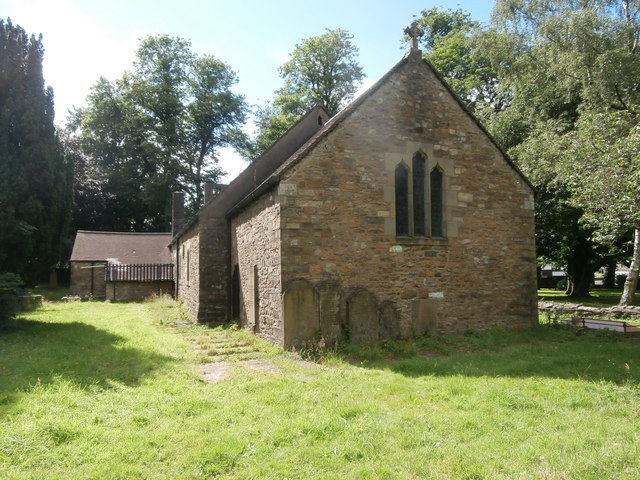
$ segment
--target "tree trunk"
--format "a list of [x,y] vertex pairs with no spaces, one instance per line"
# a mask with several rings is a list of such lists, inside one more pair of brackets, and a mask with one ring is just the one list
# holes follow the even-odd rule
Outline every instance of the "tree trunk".
[[585,255],[575,255],[572,260],[567,264],[567,289],[565,294],[571,297],[590,297],[590,289],[593,282],[595,272],[598,268],[592,263],[588,262],[588,257]]
[[625,282],[622,296],[620,300],[619,305],[623,306],[634,305],[634,294],[636,290],[640,268],[640,228],[635,228],[634,233],[634,245],[632,261],[629,273]]
[[578,278],[574,278],[572,291],[569,296],[574,297],[590,297],[590,290],[594,280],[594,275],[595,271],[590,268],[589,269],[590,265],[583,270],[581,274]]
[[606,288],[611,289],[615,288],[615,277],[616,263],[616,258],[607,261],[606,270],[603,281],[603,287]]

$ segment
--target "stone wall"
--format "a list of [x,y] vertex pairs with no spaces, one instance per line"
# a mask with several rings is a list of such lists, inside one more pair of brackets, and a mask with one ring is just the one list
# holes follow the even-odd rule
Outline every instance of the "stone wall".
[[180,237],[180,241],[172,245],[172,255],[175,271],[175,294],[177,298],[185,304],[189,315],[194,321],[198,318],[199,276],[199,224],[196,223]]
[[220,216],[217,211],[204,209],[199,215],[199,300],[197,320],[202,323],[221,324],[230,320],[231,292],[231,272],[229,263],[230,253],[230,227],[229,222],[224,216]]
[[85,298],[94,298],[103,299],[106,295],[106,285],[104,279],[105,271],[103,265],[106,265],[106,262],[96,261],[72,261],[70,267],[70,295],[79,296]]
[[117,282],[106,282],[106,299],[112,301],[140,301],[155,296],[159,296],[165,294],[171,295],[173,292],[173,281],[133,282],[119,281]]
[[241,325],[253,331],[258,335],[277,345],[283,345],[282,303],[281,298],[282,291],[280,265],[280,206],[275,201],[274,191],[262,196],[233,219],[231,231],[232,253],[231,260],[233,269],[237,266],[239,277],[239,320]]
[[[344,120],[295,166],[284,173],[278,188],[278,200],[281,204],[282,244],[282,283],[285,287],[295,280],[304,279],[314,284],[329,281],[340,286],[345,299],[365,288],[382,305],[398,313],[398,331],[403,335],[428,332],[451,333],[497,326],[513,328],[526,327],[537,321],[533,201],[531,189],[482,130],[466,113],[418,56],[414,56]],[[416,151],[425,156],[428,172],[437,165],[444,173],[444,238],[412,237],[395,237],[394,169],[402,161],[409,165]],[[344,308],[341,323],[348,324],[348,308]]]

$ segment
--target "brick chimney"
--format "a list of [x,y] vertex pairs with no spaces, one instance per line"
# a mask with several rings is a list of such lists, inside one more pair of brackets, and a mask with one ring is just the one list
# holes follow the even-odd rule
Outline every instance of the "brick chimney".
[[185,222],[185,192],[174,192],[172,198],[172,233],[174,236],[180,231],[183,226]]

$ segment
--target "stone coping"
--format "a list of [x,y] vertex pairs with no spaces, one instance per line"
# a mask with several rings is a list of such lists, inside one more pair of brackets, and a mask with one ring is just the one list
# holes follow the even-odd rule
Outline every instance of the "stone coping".
[[538,310],[546,312],[552,312],[562,314],[583,314],[593,316],[616,318],[630,317],[635,318],[640,318],[640,306],[615,306],[606,308],[587,306],[583,304],[576,303],[556,302],[540,301],[538,304]]

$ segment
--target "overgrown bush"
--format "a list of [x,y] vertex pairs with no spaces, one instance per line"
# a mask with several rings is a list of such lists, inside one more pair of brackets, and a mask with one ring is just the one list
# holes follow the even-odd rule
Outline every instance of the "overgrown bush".
[[17,275],[4,272],[0,274],[0,328],[6,328],[15,317],[16,312],[18,311],[19,301],[18,297],[22,292],[23,283],[20,277]]

